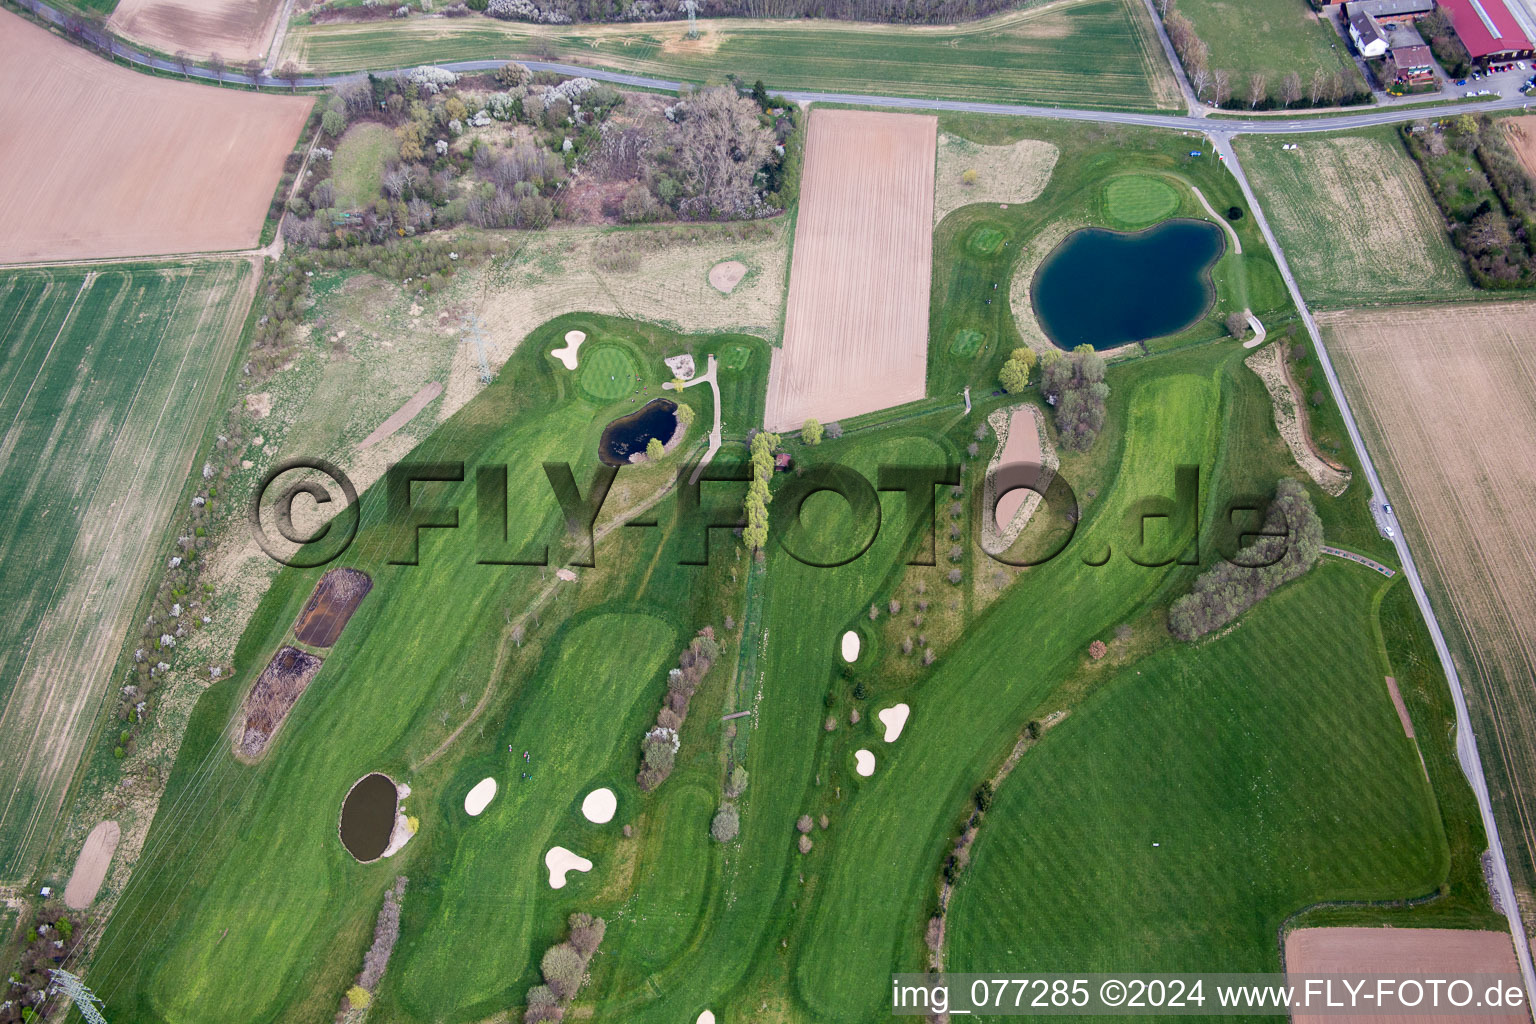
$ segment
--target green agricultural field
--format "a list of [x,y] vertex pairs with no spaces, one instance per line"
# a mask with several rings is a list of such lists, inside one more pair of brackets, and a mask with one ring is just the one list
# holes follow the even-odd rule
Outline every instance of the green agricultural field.
[[[359,537],[339,562],[367,570],[375,584],[263,760],[248,766],[231,757],[231,726],[245,688],[289,632],[321,569],[279,572],[232,657],[240,672],[203,693],[141,861],[86,972],[112,1020],[184,1024],[207,1019],[316,1021],[330,1017],[361,966],[385,888],[407,876],[399,942],[372,1000],[378,1020],[460,1023],[517,1018],[545,950],[577,910],[605,917],[608,932],[567,1018],[672,1024],[712,1011],[720,1021],[860,1024],[888,1019],[890,972],[922,970],[947,858],[981,783],[1022,750],[985,817],[948,911],[947,968],[993,972],[1060,967],[1275,970],[1277,929],[1288,921],[1500,927],[1480,880],[1481,827],[1451,747],[1449,699],[1407,588],[1351,563],[1327,560],[1201,644],[1177,645],[1166,632],[1165,610],[1214,559],[1228,502],[1300,473],[1274,428],[1269,395],[1213,317],[1109,365],[1105,428],[1089,452],[1062,451],[1059,473],[1079,498],[1031,531],[1074,523],[1061,553],[1024,572],[993,562],[966,540],[979,528],[991,413],[1039,394],[992,395],[1000,357],[1022,340],[1007,295],[1048,229],[1104,222],[1107,185],[1134,174],[1168,185],[1177,215],[1200,216],[1191,185],[1218,207],[1246,208],[1218,164],[1189,158],[1183,136],[946,116],[943,128],[982,143],[1041,137],[1062,148],[1056,175],[1035,202],[959,209],[936,228],[928,399],[850,421],[816,447],[784,438],[795,469],[773,476],[772,538],[759,561],[730,530],[746,488],[742,482],[701,483],[697,517],[668,490],[713,411],[705,387],[683,392],[699,417],[685,448],[661,464],[622,467],[599,519],[595,557],[566,582],[550,571],[573,556],[542,467],[567,461],[582,494],[590,494],[602,426],[657,391],[670,353],[719,354],[727,440],[715,468],[743,469],[746,431],[761,423],[770,347],[743,335],[681,337],[657,326],[587,314],[561,316],[530,333],[495,380],[416,448],[413,460],[466,463],[465,481],[416,484],[412,500],[422,510],[458,509],[458,529],[420,529],[417,558],[403,557],[414,534],[387,514],[383,481],[364,493]],[[393,859],[361,866],[338,843],[337,809],[354,780],[374,770],[407,783],[420,831]],[[722,653],[689,704],[670,779],[646,794],[635,783],[641,747],[685,643],[708,625]],[[1233,224],[1244,244],[1214,275],[1220,300],[1251,299],[1278,338],[1296,339],[1296,325],[1250,215]],[[891,465],[952,470],[930,522],[898,490],[872,491],[879,521],[825,490],[797,505],[792,493],[833,470],[875,481]],[[1328,541],[1390,561],[1357,487],[1337,499],[1311,491]],[[1172,499],[1183,466],[1197,467],[1196,518],[1137,521],[1147,499]],[[709,836],[728,771],[745,769],[738,837],[722,845]],[[476,469],[507,465],[507,521],[480,518]],[[551,889],[543,856],[558,844],[594,864]],[[631,363],[644,393],[599,389],[611,351]],[[578,808],[597,785],[617,793],[614,821],[593,825]],[[571,329],[589,334],[575,373],[547,356]],[[1402,680],[1419,746],[1401,732],[1384,675]],[[877,713],[902,701],[912,712],[900,739],[886,744]],[[463,796],[486,776],[501,786],[484,815],[467,816]],[[505,564],[548,542],[550,567]],[[863,639],[858,660],[844,663],[839,640],[850,629]],[[1313,424],[1324,439],[1341,429],[1327,406]],[[858,751],[874,755],[873,775],[855,772]],[[1019,745],[1043,719],[1038,745]]]
[[0,858],[0,882],[23,880],[36,868],[103,701],[110,674],[147,574],[171,549],[164,532],[179,501],[191,459],[222,393],[255,285],[249,264],[209,262],[190,267],[122,267],[8,272],[0,276],[0,539]]
[[[1443,227],[1443,220],[1426,187],[1421,172],[1397,138],[1395,128],[1389,127],[1341,136],[1330,134],[1287,137],[1285,143],[1261,137],[1240,137],[1235,146],[1309,304],[1326,307],[1463,298],[1476,294]],[[1281,145],[1294,143],[1299,148],[1285,151]]]
[[336,191],[336,207],[341,210],[354,209],[367,205],[379,198],[386,159],[397,154],[398,142],[389,128],[376,123],[363,123],[350,128],[336,144],[332,164],[332,176]]
[[1179,108],[1178,92],[1143,4],[1129,0],[1074,0],[1068,5],[1010,13],[957,26],[919,27],[814,21],[704,20],[702,40],[685,40],[683,23],[566,26],[555,28],[481,18],[292,26],[283,51],[308,69],[337,72],[458,60],[537,56],[691,82],[715,81],[730,72],[749,82],[760,77],[774,90],[804,90],[1134,109]]
[[1306,0],[1248,0],[1242,4],[1226,0],[1178,0],[1177,9],[1193,23],[1196,33],[1210,47],[1209,68],[1229,71],[1232,96],[1247,103],[1250,74],[1263,74],[1267,94],[1278,97],[1284,76],[1293,70],[1300,76],[1303,98],[1307,96],[1315,72],[1340,75],[1344,94],[1365,90],[1366,85],[1342,38],[1323,16],[1314,13]]

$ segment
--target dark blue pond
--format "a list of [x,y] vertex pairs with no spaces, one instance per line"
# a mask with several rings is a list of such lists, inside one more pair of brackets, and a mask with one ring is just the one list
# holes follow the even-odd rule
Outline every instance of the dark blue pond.
[[599,453],[601,461],[608,465],[619,466],[628,464],[632,454],[643,453],[652,438],[658,438],[664,443],[670,440],[677,426],[676,403],[658,397],[635,412],[611,422],[601,435]]
[[1032,296],[1038,319],[1050,339],[1067,350],[1085,343],[1099,350],[1177,333],[1204,316],[1214,298],[1208,271],[1223,252],[1225,241],[1221,228],[1204,221],[1177,219],[1134,234],[1100,229],[1082,229],[1071,234],[1049,255],[1035,277]]

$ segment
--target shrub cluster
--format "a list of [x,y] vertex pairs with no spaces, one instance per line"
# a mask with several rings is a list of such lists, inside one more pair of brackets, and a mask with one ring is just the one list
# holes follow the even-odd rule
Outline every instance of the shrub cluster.
[[1198,577],[1191,592],[1174,602],[1168,614],[1169,631],[1177,638],[1188,642],[1225,625],[1258,603],[1279,586],[1304,574],[1320,556],[1323,538],[1322,524],[1305,488],[1293,478],[1279,479],[1264,521],[1262,535],[1242,548],[1230,562],[1225,560]]
[[703,679],[719,656],[720,650],[711,627],[705,626],[679,656],[678,667],[669,670],[667,693],[654,725],[642,739],[642,764],[636,779],[640,789],[647,792],[659,786],[671,773],[680,744],[680,730],[687,716],[690,701]]
[[1072,450],[1085,451],[1092,446],[1103,426],[1105,415],[1105,406],[1110,390],[1104,379],[1106,368],[1105,360],[1089,345],[1079,345],[1069,355],[1052,350],[1041,361],[1041,392],[1055,408],[1055,424],[1063,444]]
[[540,967],[544,982],[528,991],[523,1018],[525,1024],[560,1021],[564,1018],[568,1006],[585,982],[587,969],[605,934],[605,920],[579,912],[571,914],[568,921],[570,935],[567,939],[548,948],[541,958]]
[[745,501],[745,513],[747,524],[743,533],[743,539],[748,549],[754,552],[760,551],[765,547],[768,534],[768,516],[767,507],[771,500],[769,485],[775,469],[774,453],[781,443],[780,435],[761,430],[753,436],[750,445],[752,476]]
[[397,876],[394,885],[386,892],[376,921],[373,941],[364,958],[363,967],[346,993],[344,999],[343,1012],[349,1009],[365,1009],[371,1004],[373,995],[382,979],[389,960],[400,933],[400,909],[407,882],[406,876]]
[[1460,115],[1449,122],[1408,124],[1398,129],[1407,149],[1419,165],[1430,190],[1450,227],[1451,239],[1464,256],[1469,276],[1477,286],[1489,289],[1522,288],[1536,282],[1536,189],[1496,124],[1485,116]]
[[56,901],[49,901],[38,910],[23,937],[23,942],[16,968],[9,974],[0,1003],[0,1024],[43,1020],[41,1008],[46,1001],[49,982],[48,971],[59,966],[74,952],[82,937],[77,935],[78,922],[68,917],[63,907]]

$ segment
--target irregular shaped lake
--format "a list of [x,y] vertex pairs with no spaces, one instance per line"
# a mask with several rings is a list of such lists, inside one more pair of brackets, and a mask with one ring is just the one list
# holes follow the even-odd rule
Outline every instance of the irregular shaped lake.
[[676,403],[666,399],[654,399],[635,412],[611,422],[600,437],[599,455],[602,462],[611,466],[628,465],[632,454],[643,454],[651,438],[658,438],[664,444],[670,440],[677,426]]
[[399,799],[396,785],[387,775],[372,773],[359,780],[348,793],[342,808],[340,823],[340,838],[347,850],[359,861],[366,862],[378,859],[387,848],[394,827]]
[[1203,316],[1215,298],[1208,271],[1224,250],[1225,240],[1221,228],[1201,220],[1177,219],[1134,234],[1100,229],[1082,229],[1068,236],[1045,260],[1033,282],[1032,301],[1042,327],[1057,345],[1067,350],[1086,343],[1100,350],[1179,332]]

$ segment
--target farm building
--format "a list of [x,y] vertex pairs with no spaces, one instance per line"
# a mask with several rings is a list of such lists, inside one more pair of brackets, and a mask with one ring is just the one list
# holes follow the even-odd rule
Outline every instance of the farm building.
[[1415,20],[1432,12],[1434,8],[1434,0],[1350,0],[1345,5],[1346,15],[1352,16],[1358,13],[1367,14],[1379,20]]
[[1349,14],[1349,35],[1360,55],[1367,58],[1379,57],[1385,54],[1389,48],[1386,34],[1373,16],[1363,11]]
[[1533,52],[1533,44],[1524,34],[1506,6],[1504,0],[1439,0],[1439,5],[1446,15],[1458,37],[1474,61],[1506,61],[1531,56]]
[[1389,58],[1395,70],[1395,76],[1397,80],[1406,84],[1419,84],[1433,81],[1435,77],[1432,54],[1429,47],[1422,44],[1417,45],[1395,46],[1389,51]]

